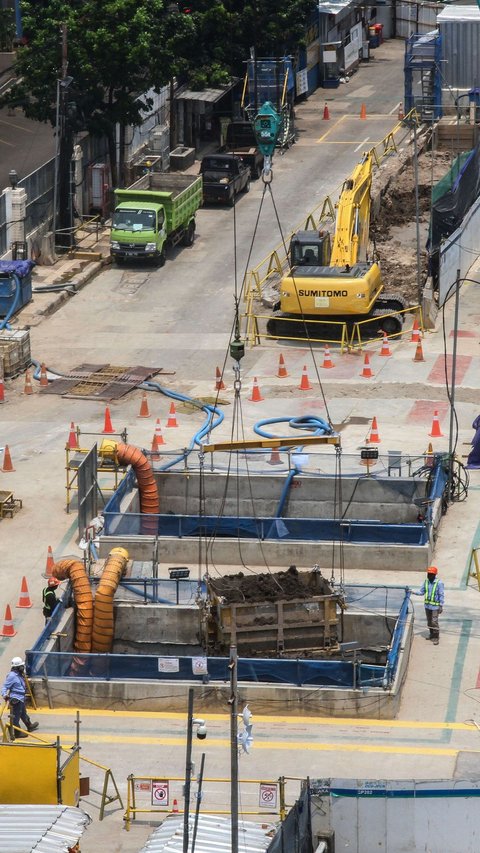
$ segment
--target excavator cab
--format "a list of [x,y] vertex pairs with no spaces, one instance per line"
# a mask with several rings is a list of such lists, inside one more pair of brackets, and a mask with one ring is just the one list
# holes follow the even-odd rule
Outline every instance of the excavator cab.
[[331,252],[330,234],[325,231],[306,230],[296,232],[291,239],[290,248],[290,264],[292,268],[299,266],[328,266]]

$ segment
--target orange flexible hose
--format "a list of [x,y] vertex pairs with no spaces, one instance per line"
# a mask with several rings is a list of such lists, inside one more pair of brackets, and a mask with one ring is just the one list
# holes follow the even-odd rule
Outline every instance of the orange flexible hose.
[[157,486],[152,467],[148,459],[138,448],[120,442],[116,447],[116,453],[119,464],[124,465],[130,464],[135,471],[140,497],[140,512],[142,513],[141,528],[142,533],[157,535],[158,531],[158,518],[148,518],[149,515],[154,516],[159,514],[160,506]]
[[[74,591],[75,603],[75,634],[73,648],[75,652],[90,653],[93,619],[93,597],[88,578],[85,571],[85,566],[81,561],[73,559],[67,559],[56,562],[52,568],[52,575],[62,581],[69,578]],[[85,665],[85,659],[74,657],[71,664],[69,674],[74,675],[79,674]]]
[[113,548],[110,553],[105,563],[100,582],[95,595],[92,637],[92,653],[108,653],[112,649],[114,634],[114,623],[113,600],[118,585],[125,572],[128,561],[128,552],[122,548]]

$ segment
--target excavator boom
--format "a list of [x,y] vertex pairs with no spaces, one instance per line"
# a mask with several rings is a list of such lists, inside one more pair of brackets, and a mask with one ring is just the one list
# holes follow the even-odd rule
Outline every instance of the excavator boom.
[[359,261],[365,261],[366,257],[369,237],[370,219],[370,194],[372,178],[372,156],[369,152],[363,156],[362,160],[355,168],[352,174],[344,183],[338,204],[337,218],[330,262],[330,267],[339,267],[352,266]]

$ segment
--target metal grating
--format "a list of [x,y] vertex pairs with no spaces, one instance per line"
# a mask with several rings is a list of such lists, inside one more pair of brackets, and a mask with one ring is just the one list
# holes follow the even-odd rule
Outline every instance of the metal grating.
[[48,387],[42,392],[60,395],[69,398],[78,398],[110,401],[120,398],[153,376],[161,373],[166,375],[161,368],[146,367],[137,365],[133,367],[104,364],[100,365],[82,364],[72,370],[69,374],[50,383]]

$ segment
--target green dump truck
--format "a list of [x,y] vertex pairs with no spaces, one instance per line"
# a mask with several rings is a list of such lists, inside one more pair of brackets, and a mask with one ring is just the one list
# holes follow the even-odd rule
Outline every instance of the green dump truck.
[[111,240],[111,256],[118,263],[128,260],[151,260],[161,266],[165,263],[167,247],[179,244],[190,246],[194,243],[195,229],[195,213],[202,203],[202,178],[190,175],[151,172],[144,175],[127,189],[115,189],[115,208],[112,221]]

